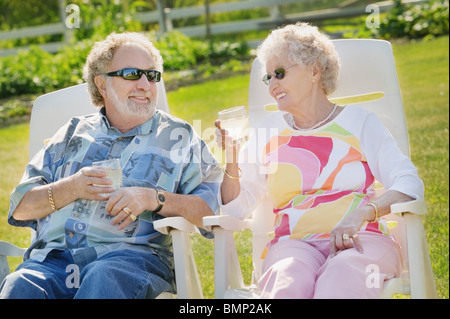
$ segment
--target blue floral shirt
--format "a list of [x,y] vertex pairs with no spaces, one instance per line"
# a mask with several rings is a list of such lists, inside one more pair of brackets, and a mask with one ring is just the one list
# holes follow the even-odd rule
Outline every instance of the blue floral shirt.
[[131,223],[124,230],[118,230],[109,221],[114,217],[107,214],[105,208],[107,202],[79,199],[40,220],[20,221],[13,219],[12,214],[27,191],[37,186],[47,184],[72,175],[84,167],[91,166],[92,162],[112,158],[120,158],[123,174],[123,187],[137,186],[162,189],[173,193],[194,194],[202,198],[216,214],[219,209],[217,195],[222,175],[221,169],[208,147],[199,137],[188,123],[158,109],[150,120],[124,134],[110,125],[102,108],[98,113],[72,119],[55,134],[50,141],[28,164],[22,180],[11,195],[8,221],[11,225],[32,227],[36,231],[36,235],[24,257],[42,261],[52,249],[69,250],[77,263],[87,263],[111,251],[121,249],[133,249],[157,254],[172,267],[171,238],[158,232],[153,227],[152,221],[163,217],[149,211],[143,212],[136,221]]

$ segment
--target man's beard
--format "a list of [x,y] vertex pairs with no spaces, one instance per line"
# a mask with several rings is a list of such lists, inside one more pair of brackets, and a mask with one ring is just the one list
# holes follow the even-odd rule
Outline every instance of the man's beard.
[[[119,98],[116,91],[112,85],[111,81],[108,81],[107,86],[107,90],[110,95],[112,102],[119,113],[129,115],[135,116],[150,117],[154,112],[156,108],[156,98],[150,92],[146,93],[145,91],[141,90],[133,92],[123,99]],[[137,103],[129,99],[129,96],[142,96],[149,97],[148,103]]]

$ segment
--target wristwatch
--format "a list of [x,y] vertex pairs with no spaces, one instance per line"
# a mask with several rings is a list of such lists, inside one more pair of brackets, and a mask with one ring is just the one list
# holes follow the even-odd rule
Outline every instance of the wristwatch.
[[152,212],[156,213],[160,211],[164,205],[166,199],[164,194],[159,190],[155,188],[156,194],[156,199],[158,203],[158,205],[156,209]]

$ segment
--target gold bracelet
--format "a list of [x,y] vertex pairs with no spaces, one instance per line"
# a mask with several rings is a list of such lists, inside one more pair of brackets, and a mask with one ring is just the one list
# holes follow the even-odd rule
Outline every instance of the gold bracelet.
[[239,174],[237,177],[235,176],[230,175],[226,170],[227,169],[223,168],[224,174],[231,179],[236,180],[240,179],[242,176],[242,172],[240,168],[238,168]]
[[56,211],[57,210],[53,199],[52,184],[49,184],[48,193],[48,200],[53,211]]
[[374,223],[379,221],[380,219],[379,213],[379,209],[377,204],[374,202],[372,201],[366,204],[367,205],[372,206],[374,208],[375,212],[375,218],[368,220],[368,223]]

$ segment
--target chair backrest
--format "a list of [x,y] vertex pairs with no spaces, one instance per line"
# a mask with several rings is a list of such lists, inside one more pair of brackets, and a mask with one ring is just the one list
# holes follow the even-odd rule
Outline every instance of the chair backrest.
[[[60,127],[69,121],[71,117],[84,115],[96,112],[98,109],[92,104],[90,95],[87,89],[87,83],[73,86],[52,92],[41,96],[36,99],[33,105],[30,122],[29,153],[30,160],[45,145],[45,141],[52,137]],[[163,80],[157,83],[158,93],[157,108],[167,112],[169,111],[165,88]]]
[[[392,48],[390,43],[382,40],[360,39],[347,39],[343,40],[332,40],[340,58],[341,67],[336,91],[329,96],[330,100],[341,105],[352,104],[376,113],[387,127],[396,140],[401,150],[409,157],[409,143],[405,117]],[[270,95],[267,87],[262,80],[262,76],[265,71],[265,67],[257,57],[252,66],[249,88],[249,112],[250,126],[255,127],[259,121],[273,110],[272,105],[276,105],[275,101]],[[273,230],[274,215],[272,211],[270,202],[265,199],[255,210],[252,214],[254,234],[253,247],[254,279],[259,279],[262,262],[260,257],[263,250],[270,238],[267,234]]]

